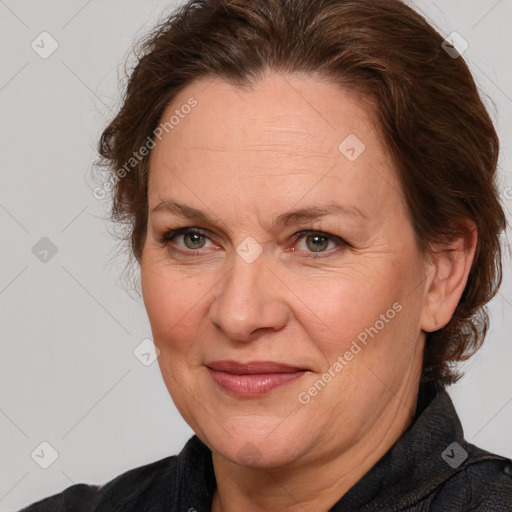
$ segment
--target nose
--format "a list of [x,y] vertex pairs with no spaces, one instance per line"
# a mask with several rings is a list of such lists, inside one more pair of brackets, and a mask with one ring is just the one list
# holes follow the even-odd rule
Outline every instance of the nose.
[[217,286],[215,291],[216,295],[210,306],[209,315],[210,321],[230,339],[242,342],[249,342],[264,334],[279,331],[286,326],[289,316],[289,309],[285,300],[286,288],[270,267],[263,254],[250,264],[235,253],[231,268]]

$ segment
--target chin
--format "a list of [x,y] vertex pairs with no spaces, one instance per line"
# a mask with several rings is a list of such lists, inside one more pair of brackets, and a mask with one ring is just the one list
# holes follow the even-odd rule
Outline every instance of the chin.
[[[266,468],[282,467],[292,463],[301,456],[306,443],[300,436],[301,429],[286,430],[275,426],[280,424],[267,418],[263,419],[259,417],[253,420],[249,418],[243,422],[239,422],[236,426],[231,425],[224,430],[221,426],[215,432],[211,432],[211,424],[207,433],[198,435],[212,451],[217,453],[231,462],[242,466]],[[232,435],[227,434],[229,431]]]

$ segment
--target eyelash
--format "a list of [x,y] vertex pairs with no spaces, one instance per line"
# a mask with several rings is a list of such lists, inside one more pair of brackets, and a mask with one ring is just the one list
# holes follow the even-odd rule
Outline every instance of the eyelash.
[[[158,239],[158,242],[166,246],[168,246],[172,239],[179,235],[188,234],[195,234],[209,239],[208,235],[205,232],[193,227],[185,227],[167,231]],[[319,236],[335,243],[339,248],[348,247],[351,245],[339,237],[321,231],[313,230],[303,230],[293,235],[294,243],[306,236]],[[188,256],[200,256],[200,249],[184,249],[177,246],[172,250]],[[308,251],[310,255],[306,257],[314,258],[323,257],[323,254],[331,255],[332,251],[320,251],[318,252]]]

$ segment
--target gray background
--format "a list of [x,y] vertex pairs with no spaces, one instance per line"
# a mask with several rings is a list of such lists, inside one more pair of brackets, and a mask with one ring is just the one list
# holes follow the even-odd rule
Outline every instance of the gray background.
[[[1,243],[0,278],[1,344],[0,373],[0,511],[15,510],[35,500],[60,491],[75,482],[104,483],[124,471],[178,452],[192,433],[176,411],[162,381],[157,363],[145,367],[132,352],[151,333],[141,298],[124,290],[119,279],[125,261],[116,256],[115,243],[104,220],[107,203],[93,198],[90,175],[97,139],[117,105],[120,76],[132,42],[146,32],[174,3],[160,0],[76,0],[58,1],[0,0],[0,142],[1,168],[0,209]],[[456,30],[470,43],[465,56],[485,97],[501,138],[500,186],[507,211],[512,200],[512,178],[510,174],[512,101],[510,22],[512,18],[512,0],[441,0],[410,3],[432,21],[444,36]],[[503,287],[490,306],[492,327],[483,349],[466,365],[467,376],[450,390],[470,441],[492,451],[511,456],[512,385],[510,340],[512,311],[510,259],[506,253]],[[48,31],[60,46],[48,59],[42,59],[30,46],[42,31]],[[30,455],[45,440],[60,454],[48,469],[42,469]],[[41,262],[31,249],[45,236],[58,248],[56,254]],[[51,452],[42,450],[39,463]]]

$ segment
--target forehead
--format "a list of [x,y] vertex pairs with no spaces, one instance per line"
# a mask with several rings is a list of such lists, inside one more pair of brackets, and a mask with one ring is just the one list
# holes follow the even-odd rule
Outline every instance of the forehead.
[[[373,114],[361,97],[314,77],[270,74],[250,88],[238,87],[219,78],[202,79],[192,83],[182,91],[167,108],[161,118],[161,125],[173,118],[172,129],[163,132],[161,139],[151,153],[150,166],[150,203],[158,200],[167,194],[183,188],[187,182],[199,188],[200,195],[226,189],[229,183],[235,194],[242,182],[248,187],[242,193],[267,192],[269,198],[292,190],[297,199],[313,187],[318,194],[349,194],[359,200],[371,194],[377,203],[384,183],[378,183],[378,173],[387,185],[399,190],[388,154],[380,141]],[[336,189],[331,187],[336,181]]]
[[269,74],[251,87],[239,87],[218,77],[198,80],[185,88],[167,108],[162,117],[163,123],[184,108],[191,97],[198,103],[188,114],[181,115],[178,124],[172,128],[172,138],[176,144],[186,142],[188,146],[192,141],[183,139],[192,132],[198,141],[210,143],[212,148],[230,150],[240,146],[249,150],[256,138],[260,144],[267,143],[271,145],[279,142],[292,145],[301,152],[321,151],[325,154],[337,149],[337,143],[350,133],[358,133],[361,138],[369,139],[376,135],[373,118],[370,108],[361,95],[356,95],[318,78],[305,75],[287,76],[276,74]]

